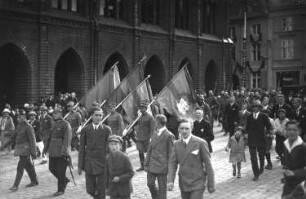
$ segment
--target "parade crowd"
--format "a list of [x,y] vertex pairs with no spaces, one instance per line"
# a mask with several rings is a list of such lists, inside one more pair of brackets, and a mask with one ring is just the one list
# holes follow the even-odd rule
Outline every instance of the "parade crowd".
[[[287,199],[306,198],[306,95],[301,92],[287,96],[274,90],[270,91],[247,91],[242,89],[229,92],[223,91],[219,93],[210,92],[198,94],[197,107],[195,111],[196,120],[170,115],[165,109],[154,116],[149,113],[148,101],[141,101],[138,106],[141,116],[135,125],[127,131],[125,130],[130,121],[119,111],[115,109],[116,104],[110,102],[105,106],[101,108],[99,103],[94,102],[91,110],[87,110],[79,103],[75,93],[61,94],[56,98],[52,95],[35,104],[25,104],[21,109],[6,103],[0,119],[1,131],[1,155],[10,155],[14,149],[14,155],[19,157],[16,175],[11,191],[17,191],[25,169],[28,174],[31,182],[26,187],[39,186],[39,180],[35,171],[34,160],[42,164],[49,163],[49,170],[58,180],[57,189],[53,196],[63,195],[68,184],[73,180],[66,177],[66,170],[71,164],[70,151],[78,151],[78,175],[85,174],[86,190],[93,198],[102,199],[109,195],[111,199],[129,199],[133,190],[132,181],[135,172],[147,172],[147,186],[153,199],[167,199],[167,191],[173,189],[177,171],[182,199],[202,199],[206,189],[210,193],[215,192],[215,176],[211,157],[214,151],[213,142],[215,137],[213,129],[214,123],[222,126],[223,135],[228,137],[228,144],[224,147],[229,153],[229,161],[232,165],[232,173],[234,177],[242,178],[241,170],[246,159],[246,148],[249,152],[252,169],[254,175],[252,180],[260,182],[260,176],[273,168],[271,153],[274,142],[277,158],[282,166],[283,174],[280,178],[284,184],[282,198]],[[134,169],[129,158],[125,152],[134,142],[139,153],[140,168]],[[104,123],[103,117],[108,116]]]

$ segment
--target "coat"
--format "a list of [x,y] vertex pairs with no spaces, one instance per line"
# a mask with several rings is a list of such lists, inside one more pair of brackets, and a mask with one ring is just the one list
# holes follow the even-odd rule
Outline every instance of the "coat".
[[53,118],[49,115],[47,113],[45,117],[43,117],[43,114],[40,118],[40,133],[42,137],[44,142],[47,142],[45,141],[49,138],[51,131],[51,130],[53,126]]
[[79,112],[78,112],[74,110],[72,111],[70,111],[67,116],[65,120],[70,124],[72,131],[72,133],[74,136],[79,127],[82,123],[82,118]]
[[294,176],[286,177],[285,176],[284,184],[283,195],[287,195],[291,193],[297,185],[301,183],[302,181],[306,180],[306,145],[302,140],[299,136],[298,138],[294,143],[291,149],[289,146],[288,138],[284,143],[284,165],[286,165],[287,169],[288,169],[294,172]]
[[246,145],[244,136],[242,134],[238,140],[238,142],[234,134],[229,140],[228,144],[228,148],[230,148],[230,152],[229,161],[230,163],[245,162],[246,162],[245,149],[245,145]]
[[[108,195],[116,197],[121,196],[121,197],[125,196],[129,196],[133,191],[131,180],[135,173],[132,166],[131,162],[128,157],[127,155],[120,151],[114,153],[110,153],[106,158],[106,177],[107,181],[106,183],[106,187],[108,190]],[[120,179],[119,182],[112,182],[112,179],[117,176]]]
[[152,173],[163,174],[167,174],[168,170],[169,162],[173,148],[173,142],[175,138],[173,134],[167,129],[166,129],[161,132],[160,136],[157,135],[157,131],[154,135],[148,147],[146,158],[144,162],[144,166],[148,167],[148,171]]
[[214,139],[213,129],[211,123],[210,123],[204,119],[203,118],[200,122],[197,120],[194,121],[193,129],[192,134],[203,139],[207,142],[208,146],[209,152],[212,152],[212,148],[211,141],[215,140]]
[[266,139],[265,141],[266,133],[272,131],[272,126],[270,122],[268,117],[264,114],[259,112],[257,119],[255,119],[253,118],[253,114],[249,115],[247,119],[246,129],[245,130],[248,135],[248,145],[251,146],[265,146],[266,144]]
[[179,165],[179,186],[181,191],[188,192],[201,189],[205,190],[206,182],[207,177],[207,183],[208,189],[214,189],[215,185],[214,178],[214,173],[210,159],[210,155],[206,141],[202,139],[192,135],[191,136],[190,140],[186,147],[181,139],[174,142],[174,146],[169,165],[168,181],[173,183],[175,177],[178,165]]
[[229,131],[233,133],[235,128],[235,123],[238,123],[239,119],[239,108],[237,104],[235,102],[232,106],[230,103],[228,103],[225,108],[224,114],[225,116],[225,120]]
[[0,124],[1,140],[2,144],[4,144],[9,141],[11,136],[13,135],[15,128],[15,126],[13,120],[9,115],[5,120],[3,117],[0,117]]
[[33,128],[35,136],[36,142],[40,142],[42,141],[42,137],[40,133],[40,123],[39,121],[35,119],[36,120],[30,121],[29,119],[29,123]]
[[5,145],[15,141],[15,150],[14,155],[17,156],[31,156],[29,155],[36,157],[36,143],[35,138],[34,131],[31,125],[27,122],[23,122],[19,123],[14,133],[10,139],[10,142]]
[[103,124],[99,126],[98,130],[94,130],[93,125],[94,124],[89,124],[82,129],[81,133],[79,150],[78,163],[78,167],[83,170],[87,173],[90,174],[95,175],[104,173],[105,169],[105,162],[106,156],[108,152],[108,148],[107,141],[108,137],[112,134],[110,127],[103,125]]
[[44,152],[49,152],[49,157],[59,157],[66,156],[70,155],[71,149],[71,145],[72,133],[70,125],[66,120],[60,119],[55,122],[50,134],[49,138],[47,140],[46,144],[44,148]]
[[153,136],[155,128],[155,122],[153,116],[147,113],[143,114],[142,115],[138,121],[138,124],[136,130],[137,131],[136,138],[139,141],[146,141],[150,140]]

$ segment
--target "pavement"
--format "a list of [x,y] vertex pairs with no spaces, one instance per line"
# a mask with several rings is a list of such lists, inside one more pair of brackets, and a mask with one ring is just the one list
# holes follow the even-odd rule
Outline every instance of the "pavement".
[[[253,176],[250,161],[248,149],[246,149],[247,163],[242,163],[241,180],[232,176],[232,167],[229,161],[229,153],[224,150],[227,143],[228,137],[223,135],[219,126],[214,126],[215,139],[212,143],[213,149],[212,157],[211,161],[215,172],[215,176],[216,192],[211,194],[205,191],[204,198],[207,199],[275,199],[281,198],[282,188],[281,180],[283,171],[279,162],[275,159],[276,155],[273,148],[272,150],[273,170],[266,170],[256,182],[252,181]],[[28,176],[25,172],[17,192],[12,192],[8,190],[13,184],[16,173],[16,169],[18,161],[18,157],[14,157],[12,153],[8,155],[0,154],[0,199],[42,199],[53,198],[53,194],[57,188],[57,182],[55,178],[48,170],[48,164],[39,165],[40,160],[35,160],[35,167],[39,181],[39,186],[28,188],[24,186],[30,182]],[[72,152],[72,159],[74,167],[73,172],[76,182],[76,187],[73,183],[69,183],[64,195],[56,198],[61,199],[73,199],[77,198],[84,199],[92,198],[86,193],[85,182],[85,177],[83,173],[80,177],[77,173],[77,152]],[[146,172],[137,172],[133,178],[132,182],[134,190],[131,199],[151,199],[150,194],[146,184]],[[139,160],[136,148],[133,146],[126,151],[132,162],[134,169],[139,168]],[[180,194],[177,177],[176,180],[174,190],[168,192],[168,199],[180,199]],[[67,176],[71,178],[68,168],[67,170]]]

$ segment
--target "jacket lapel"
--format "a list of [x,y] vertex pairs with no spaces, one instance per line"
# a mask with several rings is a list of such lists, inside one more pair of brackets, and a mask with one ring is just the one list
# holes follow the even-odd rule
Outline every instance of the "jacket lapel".
[[183,148],[185,148],[183,151],[183,153],[180,164],[182,165],[188,156],[194,148],[195,143],[193,137],[191,137],[188,144],[187,143],[186,149],[182,140],[182,144],[181,142]]

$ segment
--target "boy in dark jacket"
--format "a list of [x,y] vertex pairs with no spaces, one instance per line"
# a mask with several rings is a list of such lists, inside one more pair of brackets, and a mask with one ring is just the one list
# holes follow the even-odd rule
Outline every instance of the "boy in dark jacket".
[[284,160],[286,169],[284,173],[284,185],[283,190],[282,197],[289,195],[295,188],[298,185],[304,180],[306,179],[306,145],[303,141],[301,137],[299,136],[301,132],[299,123],[294,120],[286,123],[286,135],[287,139],[284,143]]
[[120,150],[122,142],[121,137],[116,135],[112,135],[108,138],[108,142],[110,153],[106,158],[106,174],[107,184],[106,182],[107,193],[110,197],[110,199],[130,199],[132,191],[133,191],[132,187],[131,180],[134,174],[134,171],[131,163],[127,155]]

